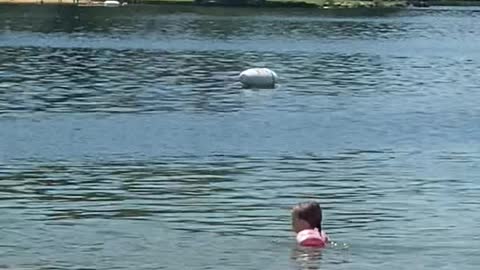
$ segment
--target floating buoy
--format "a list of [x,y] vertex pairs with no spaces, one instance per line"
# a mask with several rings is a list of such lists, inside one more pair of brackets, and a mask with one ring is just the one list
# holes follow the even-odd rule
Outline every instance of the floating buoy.
[[244,71],[240,73],[239,78],[241,83],[246,87],[271,88],[274,87],[278,79],[277,74],[273,71],[267,68],[252,68]]
[[105,1],[104,2],[104,7],[116,7],[120,6],[120,2],[115,0],[107,0]]

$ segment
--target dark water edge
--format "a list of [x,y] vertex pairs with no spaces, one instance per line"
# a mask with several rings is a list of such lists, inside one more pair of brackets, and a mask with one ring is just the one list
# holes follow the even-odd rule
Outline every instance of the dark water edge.
[[[292,8],[299,9],[322,10],[319,12],[326,14],[340,14],[351,15],[362,14],[366,16],[380,14],[384,12],[394,12],[399,9],[409,8],[408,1],[404,2],[390,3],[388,1],[382,6],[368,5],[358,6],[354,5],[354,1],[350,1],[352,5],[348,6],[322,6],[312,3],[297,1],[284,1],[282,2],[268,1],[262,4],[229,4],[215,3],[197,4],[193,2],[180,1],[142,0],[143,1],[129,3],[129,7],[124,6],[123,9],[134,7],[153,5],[166,7],[171,6],[178,8],[186,7],[189,8],[220,8],[247,9],[287,9],[291,10]],[[480,6],[480,1],[444,0],[430,0],[424,1],[427,6],[417,8],[425,8],[437,6],[446,7],[459,7]],[[12,7],[21,6],[76,6],[76,3],[55,3],[49,2],[44,4],[23,2],[18,3],[10,2],[1,2],[0,6]],[[81,5],[82,8],[105,8],[101,6],[93,4],[94,5]]]
[[[397,1],[393,3],[387,2],[378,6],[371,1],[367,4],[356,5],[354,1],[345,1],[344,3],[351,4],[341,6],[340,2],[330,6],[326,5],[322,6],[314,3],[299,1],[267,1],[257,4],[230,2],[225,3],[219,2],[214,2],[198,3],[185,1],[153,0],[142,0],[140,1],[135,1],[129,2],[129,6],[156,5],[182,7],[206,7],[213,8],[211,7],[234,8],[253,8],[257,9],[261,8],[276,9],[288,8],[311,9],[329,9],[337,10],[352,9],[356,10],[369,9],[391,9],[402,8],[406,6],[406,3],[401,1]],[[0,2],[0,5],[7,6],[44,6],[77,6],[77,3],[72,2],[72,3],[65,2],[59,3],[52,2],[40,3],[34,2]],[[79,7],[87,8],[100,7],[104,8],[101,2],[96,2],[92,3],[78,4]],[[120,8],[127,8],[125,5]]]
[[[125,14],[137,12],[144,14],[148,14],[155,12],[160,14],[192,12],[197,14],[220,15],[220,16],[228,14],[233,16],[246,15],[272,14],[299,15],[306,14],[324,16],[386,16],[397,13],[403,10],[403,7],[372,7],[342,8],[338,7],[324,8],[319,8],[318,6],[301,2],[288,2],[284,3],[280,2],[271,2],[265,6],[257,7],[245,6],[241,7],[237,6],[220,6],[216,5],[208,6],[204,6],[186,2],[177,2],[154,1],[150,2],[136,3],[117,8],[107,8],[109,11],[118,14]],[[0,8],[14,12],[23,12],[31,10],[35,10],[40,13],[43,10],[57,10],[59,17],[63,14],[68,15],[72,10],[81,9],[103,12],[107,9],[101,6],[78,6],[67,4],[47,4],[43,5],[35,4],[21,4],[1,3]],[[152,11],[151,7],[155,7]]]
[[471,6],[480,6],[480,1],[468,1],[454,0],[450,1],[446,0],[442,0],[438,1],[428,1],[428,3],[432,6],[446,6],[444,7],[453,6],[457,6],[461,7],[462,6],[466,7]]

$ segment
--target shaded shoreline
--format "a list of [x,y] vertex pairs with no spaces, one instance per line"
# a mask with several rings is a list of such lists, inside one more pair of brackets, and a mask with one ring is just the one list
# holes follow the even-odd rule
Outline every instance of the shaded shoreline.
[[[272,8],[297,8],[330,9],[345,9],[366,8],[370,9],[387,8],[402,8],[407,6],[407,2],[402,0],[394,1],[389,1],[369,0],[365,1],[345,0],[323,0],[291,1],[275,0],[277,1],[265,1],[260,4],[256,3],[239,4],[239,3],[226,4],[219,1],[212,2],[214,1],[199,3],[194,1],[174,0],[118,0],[120,2],[126,2],[130,5],[162,5],[179,6],[202,7],[230,7],[234,8],[245,7]],[[0,5],[67,5],[90,6],[103,6],[103,1],[79,0],[0,0]]]
[[[308,0],[304,1],[280,0],[266,1],[259,4],[252,3],[242,4],[234,3],[230,4],[226,4],[219,1],[212,1],[200,3],[193,0],[118,0],[120,3],[125,2],[131,5],[162,5],[173,6],[196,7],[223,7],[240,8],[244,7],[249,8],[255,7],[262,8],[297,8],[320,9],[389,9],[405,8],[414,2],[400,0],[396,1],[389,1],[369,0],[365,1],[347,0]],[[87,0],[0,0],[0,5],[70,5],[88,7],[103,6],[103,1]],[[425,6],[418,6],[416,7],[441,6],[480,6],[480,1],[434,0],[436,1],[420,1],[428,4]]]
[[440,0],[436,1],[429,1],[428,3],[432,6],[480,6],[480,1],[462,1],[452,0]]

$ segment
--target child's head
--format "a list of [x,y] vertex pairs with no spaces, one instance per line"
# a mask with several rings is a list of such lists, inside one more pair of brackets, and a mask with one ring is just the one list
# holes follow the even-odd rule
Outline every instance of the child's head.
[[318,202],[306,202],[298,204],[292,208],[292,227],[295,233],[299,232],[306,229],[312,229],[316,228],[321,232],[322,214],[322,210]]

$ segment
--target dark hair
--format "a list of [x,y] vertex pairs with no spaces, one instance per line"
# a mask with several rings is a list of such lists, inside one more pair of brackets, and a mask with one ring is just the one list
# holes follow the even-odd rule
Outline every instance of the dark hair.
[[310,202],[306,202],[298,204],[292,209],[292,218],[295,219],[295,218],[304,220],[310,225],[312,229],[317,228],[320,232],[321,230],[322,216],[322,210],[319,203],[312,201]]

